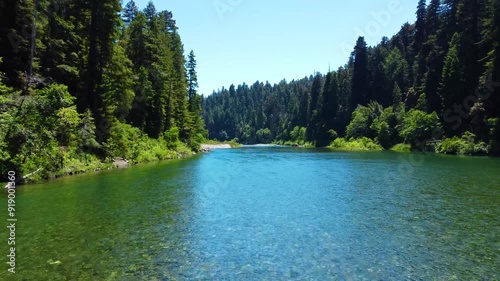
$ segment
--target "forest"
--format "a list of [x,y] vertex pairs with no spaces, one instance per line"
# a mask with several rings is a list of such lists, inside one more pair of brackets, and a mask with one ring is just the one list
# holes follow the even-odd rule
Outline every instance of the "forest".
[[36,171],[42,171],[33,177],[34,180],[87,171],[108,168],[115,158],[126,159],[134,163],[182,157],[199,149],[201,142],[207,134],[201,116],[201,96],[197,92],[196,59],[193,50],[185,57],[182,43],[172,11],[157,11],[152,1],[141,11],[132,0],[122,7],[120,0],[46,0],[22,1],[0,0],[0,169],[4,177],[9,170],[23,175]]
[[330,71],[326,74],[315,73],[302,79],[288,82],[284,80],[274,85],[257,81],[252,85],[243,84],[222,89],[203,99],[203,115],[210,137],[222,140],[232,139],[244,143],[274,143],[336,148],[349,150],[370,149],[416,150],[452,154],[481,155],[500,155],[500,0],[432,0],[428,3],[424,0],[419,0],[417,6],[415,23],[404,23],[399,32],[391,38],[383,37],[377,46],[367,46],[363,37],[359,37],[346,64],[334,71]]

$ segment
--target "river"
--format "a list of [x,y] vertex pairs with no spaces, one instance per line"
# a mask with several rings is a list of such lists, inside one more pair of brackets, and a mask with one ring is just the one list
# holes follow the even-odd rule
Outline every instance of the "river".
[[[335,152],[327,150],[274,147],[243,147],[238,149],[220,150],[186,159],[141,165],[125,169],[73,176],[18,188],[16,200],[16,273],[13,279],[5,265],[0,277],[4,280],[500,280],[500,159],[385,152]],[[8,253],[6,226],[2,228],[2,257]],[[7,218],[7,194],[3,191],[1,207]]]

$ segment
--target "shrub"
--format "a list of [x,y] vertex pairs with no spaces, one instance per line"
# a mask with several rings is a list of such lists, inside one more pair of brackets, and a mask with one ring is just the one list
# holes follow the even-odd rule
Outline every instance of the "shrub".
[[291,141],[292,143],[296,143],[303,144],[306,140],[306,128],[304,127],[295,126],[294,128],[290,134],[292,140]]
[[484,155],[488,154],[488,145],[483,142],[478,142],[475,135],[467,131],[460,138],[456,136],[444,140],[436,145],[436,152],[441,153],[448,154],[471,155]]
[[428,114],[424,111],[412,109],[408,113],[404,118],[400,134],[406,143],[410,143],[413,147],[419,142],[430,140],[434,139],[442,135],[442,127],[439,118],[435,112]]
[[270,130],[271,129],[266,128],[264,129],[259,129],[256,133],[257,142],[262,143],[268,143],[272,142],[272,134]]
[[394,151],[403,152],[410,152],[411,150],[411,146],[409,144],[405,144],[401,143],[393,146],[390,150]]
[[138,146],[143,138],[143,136],[140,129],[131,126],[131,125],[122,123],[116,120],[114,121],[110,127],[109,138],[104,146],[107,156],[112,158],[119,157],[130,159],[137,158],[139,151],[141,151]]
[[346,139],[342,138],[338,138],[333,141],[328,148],[331,148],[339,150],[352,151],[357,151],[378,150],[382,150],[381,146],[375,143],[370,139],[366,137],[362,137],[357,139],[352,138],[347,141]]
[[179,141],[179,128],[177,127],[173,127],[164,133],[164,139],[167,143],[167,147],[170,149],[176,149],[177,144]]

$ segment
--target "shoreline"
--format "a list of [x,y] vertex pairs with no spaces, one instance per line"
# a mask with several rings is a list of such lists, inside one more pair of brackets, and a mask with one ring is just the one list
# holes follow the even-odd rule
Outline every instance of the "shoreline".
[[203,144],[202,143],[200,152],[208,152],[215,149],[230,149],[233,147],[229,144]]
[[[25,175],[20,178],[24,179],[28,179],[28,181],[16,183],[16,187],[50,181],[50,180],[84,174],[88,174],[105,171],[116,170],[128,168],[132,166],[137,166],[142,164],[159,162],[166,161],[186,159],[190,157],[194,156],[199,153],[193,151],[190,154],[178,153],[176,158],[168,158],[160,159],[153,161],[147,161],[134,163],[127,160],[123,158],[114,158],[112,163],[100,162],[99,165],[90,167],[86,170],[82,170],[65,172],[56,176],[39,180],[30,181]],[[3,190],[7,190],[9,183],[7,182],[0,182],[0,186],[4,186]],[[200,149],[200,153],[202,152]]]
[[[52,177],[40,180],[30,181],[28,178],[28,181],[21,183],[15,185],[19,186],[32,184],[49,181],[55,179],[77,175],[84,174],[88,174],[97,172],[122,169],[147,163],[152,163],[165,161],[186,159],[196,155],[199,153],[208,153],[214,150],[236,148],[230,144],[220,143],[218,144],[201,144],[199,152],[192,151],[190,154],[178,153],[176,158],[170,158],[160,159],[153,161],[147,161],[134,163],[122,158],[115,158],[112,163],[99,162],[99,166],[91,167],[87,170],[71,171]],[[422,151],[390,149],[385,150],[375,149],[367,149],[357,150],[337,148],[327,146],[317,148],[325,148],[332,151],[343,152],[384,152],[409,153],[422,152]],[[453,154],[441,153],[433,151],[427,151],[424,153],[447,156],[470,157],[477,157],[498,158],[493,155],[475,155]],[[314,148],[316,147],[298,146],[283,144],[283,147],[310,148]],[[40,171],[40,168],[33,173],[20,177],[23,179],[27,179],[27,177]],[[8,182],[0,182],[0,185],[5,185],[4,190],[8,188]]]
[[[62,173],[56,176],[40,180],[31,181],[25,176],[21,177],[24,179],[28,179],[29,180],[15,185],[18,186],[26,185],[49,181],[55,179],[77,175],[94,173],[103,171],[123,169],[128,168],[132,166],[136,166],[147,163],[151,163],[174,160],[186,159],[193,156],[197,155],[199,153],[206,153],[216,149],[230,149],[234,147],[229,144],[222,144],[202,144],[200,148],[199,152],[192,151],[190,154],[181,153],[177,153],[177,157],[171,158],[159,159],[155,161],[147,161],[135,163],[123,158],[115,158],[111,163],[101,162],[96,166],[89,167],[88,170],[68,171]],[[7,190],[8,182],[1,182],[0,186],[6,186],[3,188]],[[36,170],[39,171],[40,169]]]

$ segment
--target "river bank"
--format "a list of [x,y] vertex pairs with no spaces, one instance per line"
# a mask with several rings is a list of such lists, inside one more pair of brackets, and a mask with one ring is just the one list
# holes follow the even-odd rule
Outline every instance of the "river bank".
[[201,151],[204,152],[208,152],[214,149],[230,149],[232,148],[230,144],[202,144],[201,147]]
[[[17,178],[16,185],[20,185],[29,184],[47,181],[53,179],[81,174],[91,173],[117,169],[122,169],[142,164],[188,158],[198,154],[193,151],[190,152],[184,151],[170,151],[166,157],[161,157],[154,159],[139,161],[134,161],[123,158],[119,158],[99,160],[90,161],[84,165],[67,165],[65,166],[52,176],[48,177],[37,177],[38,172],[42,172],[43,168],[38,168],[35,172],[24,175],[18,175]],[[4,186],[7,188],[7,182],[1,182],[0,186]]]
[[[121,169],[145,163],[149,163],[187,158],[198,154],[194,151],[187,152],[184,148],[179,151],[170,151],[166,157],[162,157],[150,160],[146,159],[142,161],[134,161],[123,158],[116,158],[109,160],[101,160],[91,161],[85,165],[72,166],[68,165],[58,171],[54,176],[46,178],[30,178],[31,174],[35,175],[42,170],[41,168],[37,169],[36,173],[31,173],[25,176],[19,176],[18,184],[20,185],[40,182],[52,179],[87,173],[98,172],[106,170]],[[201,145],[199,152],[204,153],[217,149],[229,149],[241,146],[241,145],[235,142],[224,142],[224,143],[212,141],[208,141],[207,143]],[[2,182],[0,185],[7,187],[8,182]]]

